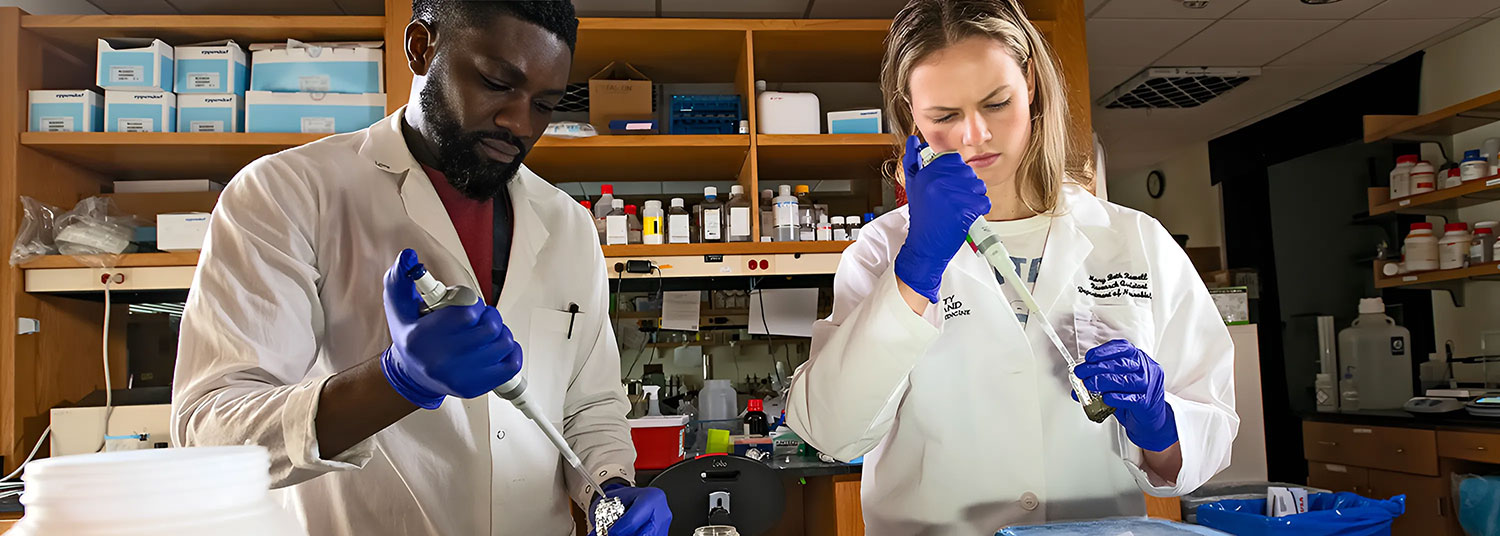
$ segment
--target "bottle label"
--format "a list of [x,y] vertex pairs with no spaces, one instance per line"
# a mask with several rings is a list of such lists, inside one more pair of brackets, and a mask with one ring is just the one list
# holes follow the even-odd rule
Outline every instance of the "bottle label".
[[702,211],[703,217],[703,236],[705,241],[714,241],[722,239],[722,231],[721,214],[719,209],[710,209]]
[[790,202],[780,202],[775,205],[774,222],[776,226],[797,226],[797,205],[794,200]]
[[689,243],[689,220],[687,214],[672,214],[668,216],[669,243]]
[[611,245],[626,244],[628,241],[627,220],[625,215],[613,215],[606,217],[606,244]]
[[662,217],[644,217],[643,224],[643,234],[647,236],[663,234],[662,223]]
[[729,235],[735,237],[743,236],[748,237],[751,232],[750,207],[730,207]]

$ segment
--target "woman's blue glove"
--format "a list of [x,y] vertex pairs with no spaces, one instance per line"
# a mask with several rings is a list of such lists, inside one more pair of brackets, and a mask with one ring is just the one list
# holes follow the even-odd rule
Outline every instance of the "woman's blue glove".
[[964,244],[971,224],[991,210],[985,185],[958,154],[946,154],[935,159],[927,166],[920,169],[920,151],[925,145],[914,135],[908,138],[902,161],[909,208],[909,232],[894,262],[895,274],[902,282],[933,303],[938,303],[938,292],[943,274],[949,262]]
[[392,343],[381,357],[382,370],[391,386],[406,399],[425,409],[437,409],[447,395],[466,399],[478,397],[510,380],[522,369],[522,351],[496,309],[481,303],[470,306],[450,306],[422,315],[423,302],[412,280],[405,275],[420,262],[412,249],[405,249],[385,275],[385,312]]
[[[666,536],[671,525],[672,517],[664,492],[656,488],[638,488],[620,484],[604,484],[604,489],[610,497],[620,498],[626,512],[608,529],[611,536]],[[597,496],[590,509],[591,513],[598,501]],[[596,534],[591,531],[590,536]]]
[[1105,403],[1117,409],[1116,415],[1132,442],[1146,450],[1160,453],[1178,442],[1178,434],[1173,410],[1164,398],[1163,373],[1159,365],[1145,353],[1127,341],[1116,339],[1087,351],[1085,362],[1075,367],[1074,373],[1091,392],[1099,393]]

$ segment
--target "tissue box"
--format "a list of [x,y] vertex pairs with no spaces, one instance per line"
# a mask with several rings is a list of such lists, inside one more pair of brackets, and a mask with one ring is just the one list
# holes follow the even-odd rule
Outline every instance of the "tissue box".
[[242,132],[241,119],[244,107],[242,97],[234,94],[181,94],[177,96],[178,113],[176,127],[177,132]]
[[289,39],[288,43],[255,44],[251,46],[254,69],[251,76],[251,91],[298,92],[320,92],[350,94],[372,94],[384,92],[382,42],[327,43],[304,43]]
[[174,49],[158,39],[144,38],[102,38],[98,40],[96,85],[107,90],[173,91]]
[[865,109],[863,110],[827,112],[827,133],[832,134],[881,134],[881,111],[877,109]]
[[367,127],[385,117],[385,93],[351,95],[328,93],[278,93],[253,90],[247,93],[245,104],[245,132],[342,133],[356,131]]
[[175,90],[179,95],[190,94],[237,94],[243,96],[249,85],[249,74],[244,51],[232,40],[175,47]]
[[201,249],[208,230],[210,213],[202,212],[190,212],[188,213],[172,213],[160,214],[156,215],[157,227],[157,249],[164,251],[174,251],[197,250]]
[[176,95],[169,92],[153,92],[105,90],[105,132],[175,132],[176,106]]
[[29,131],[38,132],[98,132],[102,130],[103,114],[103,100],[100,94],[91,90],[33,90],[29,92]]

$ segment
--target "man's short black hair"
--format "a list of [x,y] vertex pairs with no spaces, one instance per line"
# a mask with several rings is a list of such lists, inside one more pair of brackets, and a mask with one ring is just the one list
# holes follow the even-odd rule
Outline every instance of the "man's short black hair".
[[413,21],[420,20],[435,26],[455,26],[478,27],[501,15],[509,15],[547,30],[566,43],[571,52],[575,50],[579,23],[571,0],[412,0]]

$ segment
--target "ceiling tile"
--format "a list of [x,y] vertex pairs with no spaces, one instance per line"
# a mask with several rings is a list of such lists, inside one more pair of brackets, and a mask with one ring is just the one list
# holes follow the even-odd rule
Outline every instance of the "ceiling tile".
[[1090,91],[1091,99],[1097,100],[1105,94],[1141,71],[1145,67],[1132,67],[1102,66],[1090,68],[1089,73]]
[[[1090,65],[1138,66],[1149,64],[1166,52],[1174,48],[1208,26],[1213,21],[1205,20],[1092,19],[1087,22],[1087,36]],[[1110,5],[1124,0],[1114,0]]]
[[107,14],[122,15],[151,14],[178,14],[179,12],[164,0],[93,0],[90,2]]
[[258,0],[251,2],[243,0],[171,0],[170,4],[183,14],[194,15],[340,15],[344,12],[334,0]]
[[809,0],[760,0],[753,2],[726,2],[722,0],[660,0],[662,17],[722,17],[745,18],[802,18],[806,11]]
[[812,0],[812,8],[809,14],[810,18],[881,18],[888,19],[893,18],[900,9],[906,5],[907,0]]
[[1466,19],[1356,20],[1346,22],[1277,60],[1271,65],[1367,64],[1378,62],[1464,23]]
[[1364,19],[1423,19],[1480,17],[1500,7],[1500,0],[1388,0],[1361,15],[1357,18]]
[[1220,20],[1153,63],[1158,66],[1216,66],[1221,67],[1244,66],[1262,66],[1298,47],[1338,25],[1340,21],[1320,20]]
[[1186,19],[1218,19],[1231,12],[1247,0],[1212,0],[1207,7],[1199,9],[1186,8],[1180,0],[1112,0],[1093,16],[1100,18]]
[[1237,19],[1277,19],[1300,20],[1325,19],[1345,20],[1356,16],[1379,4],[1385,0],[1342,0],[1327,4],[1310,5],[1291,0],[1249,0],[1230,13],[1226,18]]
[[656,0],[573,0],[578,16],[585,17],[654,17],[656,13]]

